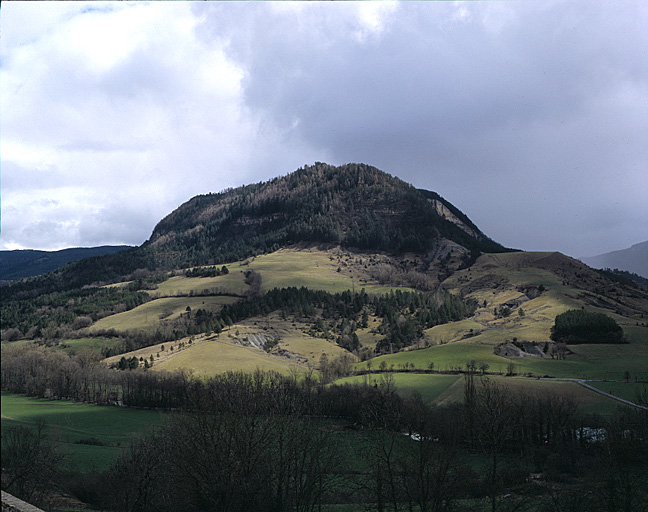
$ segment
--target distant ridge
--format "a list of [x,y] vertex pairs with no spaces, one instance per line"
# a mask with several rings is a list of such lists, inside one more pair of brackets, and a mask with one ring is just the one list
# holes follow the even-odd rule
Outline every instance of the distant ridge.
[[615,251],[595,256],[577,258],[589,266],[595,268],[603,269],[604,268],[617,269],[637,274],[648,279],[648,241],[639,243],[635,244],[629,248]]
[[87,248],[70,248],[57,251],[23,250],[0,251],[0,280],[7,281],[44,274],[55,270],[69,263],[89,257],[103,256],[107,254],[115,254],[131,247],[121,244],[120,246],[103,246]]

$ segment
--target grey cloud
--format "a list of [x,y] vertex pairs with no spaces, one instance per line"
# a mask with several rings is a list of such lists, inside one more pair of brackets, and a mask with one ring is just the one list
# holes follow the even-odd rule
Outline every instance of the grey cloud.
[[[648,61],[640,49],[648,42],[638,20],[646,20],[646,7],[636,3],[608,4],[596,1],[586,9],[574,2],[555,2],[547,7],[525,3],[504,3],[502,9],[510,9],[513,15],[493,30],[485,22],[493,5],[488,2],[465,4],[471,16],[464,22],[453,19],[453,4],[431,3],[400,3],[386,30],[375,41],[361,42],[334,25],[349,22],[342,8],[336,16],[324,16],[320,26],[311,23],[324,11],[331,14],[326,5],[307,7],[292,16],[261,6],[241,18],[247,19],[244,30],[228,32],[232,54],[246,64],[245,98],[250,108],[266,113],[267,121],[283,128],[287,141],[297,144],[308,143],[326,148],[336,163],[364,160],[423,187],[437,190],[473,216],[477,224],[493,226],[491,236],[519,247],[537,249],[544,240],[547,248],[577,253],[576,237],[562,229],[584,215],[591,215],[600,201],[623,201],[624,197],[608,185],[613,176],[628,177],[628,166],[637,161],[648,167],[645,104],[623,103],[623,89],[648,90]],[[642,232],[622,222],[617,226],[641,236]],[[606,244],[617,243],[613,230],[608,230]],[[601,244],[600,234],[593,232],[590,245]],[[217,17],[222,22],[228,8],[219,6]]]
[[32,190],[37,189],[46,189],[54,187],[60,182],[61,177],[57,170],[54,166],[49,166],[44,169],[24,166],[10,160],[2,160],[0,163],[0,182],[4,191]]

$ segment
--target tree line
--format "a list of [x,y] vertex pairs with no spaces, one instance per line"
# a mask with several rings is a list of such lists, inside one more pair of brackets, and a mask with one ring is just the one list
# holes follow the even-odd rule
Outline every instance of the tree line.
[[91,323],[110,315],[132,309],[150,300],[150,296],[137,288],[137,282],[131,286],[123,287],[95,288],[83,288],[62,292],[54,292],[18,300],[3,300],[1,306],[2,323],[3,330],[15,329],[16,333],[5,333],[10,339],[16,337],[33,339],[45,337],[43,331],[50,326],[56,328],[67,326],[78,329],[89,325],[75,325],[80,317],[87,317]]

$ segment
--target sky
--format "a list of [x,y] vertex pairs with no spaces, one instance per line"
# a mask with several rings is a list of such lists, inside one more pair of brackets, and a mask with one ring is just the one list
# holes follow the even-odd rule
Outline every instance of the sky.
[[574,257],[598,255],[648,239],[648,1],[512,1],[500,2],[2,2],[0,10],[0,133],[1,249],[55,249],[113,244],[139,245],[146,241],[159,220],[195,195],[272,179],[318,161],[336,165],[352,162],[368,163],[420,188],[436,191],[469,216],[487,235],[506,246],[532,251],[559,251]]

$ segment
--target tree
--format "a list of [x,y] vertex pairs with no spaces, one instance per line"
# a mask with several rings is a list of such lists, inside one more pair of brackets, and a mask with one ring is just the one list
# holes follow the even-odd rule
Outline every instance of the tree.
[[2,428],[2,489],[20,498],[33,504],[40,505],[44,501],[46,493],[50,488],[53,480],[61,471],[64,456],[58,445],[50,440],[46,433],[46,426],[42,421],[38,421],[34,429],[21,426]]
[[467,398],[465,404],[469,417],[474,419],[471,423],[471,431],[477,444],[489,459],[488,478],[488,486],[492,512],[496,511],[498,507],[498,496],[500,488],[499,475],[500,455],[504,448],[507,441],[517,427],[518,414],[508,388],[501,386],[487,378],[482,377],[477,385],[473,384],[473,389],[466,393]]

